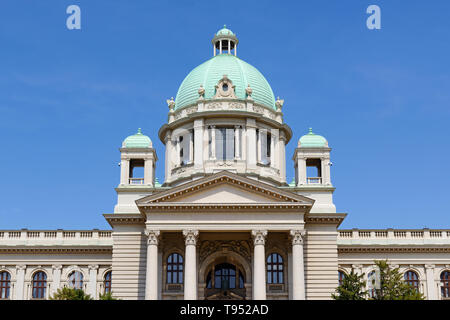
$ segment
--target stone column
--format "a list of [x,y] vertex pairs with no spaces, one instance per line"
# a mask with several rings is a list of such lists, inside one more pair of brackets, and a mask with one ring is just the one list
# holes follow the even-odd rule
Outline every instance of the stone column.
[[24,295],[25,287],[25,275],[26,265],[19,265],[17,266],[16,267],[16,280],[15,295],[16,295],[15,299],[18,300],[23,300],[25,299]]
[[145,233],[148,237],[147,244],[147,261],[146,276],[145,299],[148,300],[158,300],[158,246],[160,231],[158,230],[146,230]]
[[305,185],[307,184],[307,180],[306,163],[306,159],[302,157],[299,157],[297,161],[298,171],[297,169],[298,175],[298,185]]
[[197,168],[201,168],[203,165],[203,119],[199,119],[194,121],[194,151],[193,149],[194,157],[194,166]]
[[61,277],[62,265],[54,265],[52,266],[53,274],[53,280],[51,290],[51,295],[53,295],[60,287]]
[[279,150],[279,163],[280,181],[282,182],[286,182],[286,166],[285,143],[286,139],[285,135],[283,131],[280,131]]
[[235,126],[235,132],[234,130],[235,136],[234,135],[235,140],[235,159],[239,159],[241,158],[240,151],[240,126],[238,125]]
[[197,270],[196,245],[199,233],[198,230],[183,230],[183,235],[185,238],[185,268],[184,291],[184,300],[197,300]]
[[122,157],[120,166],[121,168],[121,175],[120,184],[125,185],[129,184],[129,159],[123,158]]
[[246,153],[247,161],[247,166],[251,168],[255,168],[257,160],[256,159],[256,149],[257,151],[256,142],[257,144],[256,137],[256,123],[254,119],[247,119],[246,130],[246,137],[247,139],[246,143],[247,147]]
[[153,159],[144,159],[144,184],[153,186],[154,185],[153,168]]
[[292,258],[293,280],[293,289],[292,300],[305,300],[305,289],[304,266],[303,243],[303,239],[306,233],[304,230],[291,230],[290,233],[292,240]]
[[211,126],[210,128],[211,132],[211,155],[210,159],[214,160],[216,159],[215,144],[215,126]]
[[194,134],[193,130],[189,130],[189,136],[188,134],[189,140],[189,161],[188,163],[190,164],[194,162]]
[[425,266],[426,273],[427,291],[427,299],[430,300],[438,300],[438,294],[435,283],[434,277],[434,273],[435,265],[431,265],[427,264]]
[[266,300],[266,276],[265,245],[265,241],[267,234],[267,230],[252,230],[252,235],[254,242],[254,247],[253,270],[253,286],[252,284],[253,292],[253,300]]
[[99,267],[98,265],[89,265],[88,267],[89,271],[89,275],[88,292],[86,293],[90,294],[93,299],[95,299],[98,297],[96,296],[97,290],[97,271]]
[[165,155],[165,181],[169,181],[171,175],[172,165],[172,156],[173,158],[172,151],[172,146],[171,135],[169,134],[168,133],[165,137],[165,148],[166,146]]

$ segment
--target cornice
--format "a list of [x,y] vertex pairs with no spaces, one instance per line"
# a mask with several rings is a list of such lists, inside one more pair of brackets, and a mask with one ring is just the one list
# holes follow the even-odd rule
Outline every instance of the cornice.
[[335,187],[325,186],[315,186],[303,185],[305,186],[285,187],[281,187],[279,188],[285,189],[289,191],[293,192],[316,191],[329,191],[334,192],[336,188]]
[[186,212],[213,211],[259,211],[263,210],[288,211],[299,211],[306,212],[309,208],[309,204],[295,203],[290,202],[284,203],[279,202],[277,203],[214,203],[201,203],[197,204],[189,203],[179,203],[181,202],[171,203],[167,202],[165,203],[152,203],[139,205],[140,207],[147,211],[177,212],[181,213],[180,211]]
[[112,254],[112,245],[104,246],[88,246],[84,247],[78,246],[79,247],[74,246],[68,247],[61,246],[55,247],[33,246],[22,246],[6,247],[4,246],[0,247],[0,254]]
[[126,225],[145,224],[146,218],[141,214],[103,214],[103,215],[109,224],[113,227],[117,225]]
[[138,186],[140,185],[119,185],[119,186],[115,188],[115,191],[119,193],[136,192],[147,192],[158,193],[167,190],[171,189],[171,187],[159,187],[157,188],[149,186],[144,185]]
[[308,213],[305,217],[305,223],[309,223],[330,224],[335,224],[337,228],[343,221],[347,215],[346,213],[332,213],[328,214],[314,213]]

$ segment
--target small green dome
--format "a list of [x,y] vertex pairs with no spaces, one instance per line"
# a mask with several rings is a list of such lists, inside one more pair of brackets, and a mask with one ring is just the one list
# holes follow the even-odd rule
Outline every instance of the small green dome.
[[298,143],[298,147],[311,148],[313,148],[328,147],[328,143],[326,139],[323,136],[317,135],[312,132],[312,128],[309,128],[309,130],[308,134],[304,135],[300,138]]
[[235,36],[235,35],[231,30],[227,29],[226,25],[224,25],[224,27],[217,32],[216,35],[217,36],[224,35]]
[[139,128],[137,133],[133,135],[129,136],[123,141],[122,146],[124,148],[150,148],[152,147],[152,143],[149,137],[141,133],[141,128]]
[[202,85],[205,91],[204,98],[211,99],[215,94],[215,87],[225,74],[232,82],[235,87],[235,94],[238,99],[246,99],[246,88],[250,85],[252,92],[252,99],[257,103],[272,108],[276,111],[274,94],[269,84],[265,78],[256,68],[233,55],[229,54],[219,54],[198,66],[188,74],[181,84],[178,90],[175,101],[175,110],[179,109],[197,102],[199,96],[198,90]]

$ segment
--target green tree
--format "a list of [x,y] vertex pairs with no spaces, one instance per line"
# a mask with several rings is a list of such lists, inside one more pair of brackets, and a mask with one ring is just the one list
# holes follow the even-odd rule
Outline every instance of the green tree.
[[365,291],[366,283],[363,279],[364,279],[364,274],[359,275],[355,273],[353,268],[350,273],[343,278],[342,282],[336,289],[335,294],[332,294],[332,298],[336,300],[365,300],[367,295],[367,291]]
[[[375,290],[375,297],[372,299],[379,300],[424,300],[424,296],[417,290],[413,286],[409,284],[404,281],[403,274],[400,273],[399,268],[393,268],[389,265],[387,260],[374,261],[374,262],[379,270],[379,286]],[[374,282],[375,285],[375,279]]]
[[106,292],[108,293],[100,294],[99,296],[99,300],[118,300],[118,299],[113,297],[112,294],[112,292]]
[[57,290],[50,299],[51,300],[93,300],[91,296],[90,295],[85,293],[82,289],[77,289],[65,287],[64,287]]

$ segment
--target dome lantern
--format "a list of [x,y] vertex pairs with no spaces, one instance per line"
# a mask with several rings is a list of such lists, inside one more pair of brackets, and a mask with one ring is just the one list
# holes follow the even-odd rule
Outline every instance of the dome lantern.
[[238,40],[235,34],[224,25],[224,27],[217,32],[212,40],[213,48],[213,55],[216,56],[217,49],[218,51],[219,49],[219,55],[220,54],[226,53],[231,54],[233,49],[235,57],[237,54],[237,48]]

